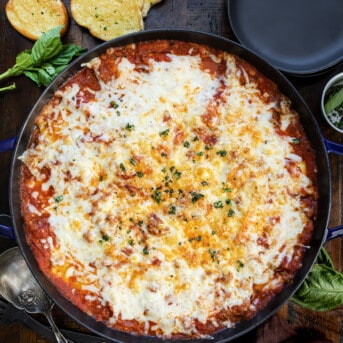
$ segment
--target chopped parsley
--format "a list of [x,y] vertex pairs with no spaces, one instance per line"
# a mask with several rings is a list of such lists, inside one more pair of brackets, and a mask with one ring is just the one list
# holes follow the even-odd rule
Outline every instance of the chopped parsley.
[[173,176],[174,174],[174,178],[177,180],[180,179],[182,173],[177,170],[175,170]]
[[222,201],[218,201],[213,204],[214,208],[223,208],[223,204]]
[[125,127],[126,130],[129,131],[133,131],[135,129],[135,125],[133,124],[127,123],[127,125]]
[[213,262],[215,260],[217,252],[215,251],[217,250],[214,250],[210,248],[209,247],[209,251],[208,249],[211,258]]
[[176,214],[176,206],[175,205],[171,205],[169,208],[168,214]]
[[109,237],[107,234],[103,234],[102,236],[102,240],[107,241],[109,241],[110,238]]
[[161,203],[162,199],[162,193],[157,189],[155,189],[152,194],[151,196],[153,200],[154,199],[159,205]]
[[225,192],[232,192],[232,189],[226,186],[225,183],[222,183],[222,190]]
[[115,101],[111,101],[110,104],[112,108],[117,109],[119,106]]
[[63,196],[61,195],[57,196],[54,198],[54,199],[56,203],[61,203],[59,202],[63,201]]
[[240,260],[237,260],[237,271],[241,271],[239,270],[244,267],[244,263]]
[[198,201],[200,199],[204,197],[204,195],[200,193],[194,192],[196,191],[191,191],[190,193],[192,197],[191,199],[192,203],[194,203]]
[[169,132],[169,129],[167,129],[165,130],[160,132],[159,134],[161,137],[164,136],[168,136]]
[[136,160],[135,159],[131,157],[129,160],[132,165],[136,166],[137,164]]
[[236,212],[232,209],[229,209],[228,214],[229,217],[232,217],[235,213]]
[[216,152],[216,154],[222,156],[222,157],[227,155],[227,151],[225,150],[218,150],[220,151]]

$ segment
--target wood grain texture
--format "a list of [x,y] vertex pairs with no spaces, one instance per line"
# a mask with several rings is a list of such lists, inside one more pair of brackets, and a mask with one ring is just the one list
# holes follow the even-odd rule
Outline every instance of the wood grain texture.
[[[235,40],[230,27],[225,0],[163,0],[152,8],[145,20],[145,29],[186,29],[207,32]],[[1,82],[0,87],[15,81],[17,85],[17,90],[0,95],[0,141],[15,136],[43,89],[38,87],[31,81],[24,77],[18,77],[12,80]],[[290,301],[283,306],[277,314],[294,328],[306,328],[310,332],[314,329],[323,332],[328,339],[335,343],[343,343],[343,306],[331,312],[322,313],[306,310]],[[320,112],[320,100],[321,92],[328,79],[337,73],[343,71],[342,63],[317,76],[301,78],[287,76],[304,98],[316,118],[325,137],[335,142],[343,144],[343,135],[332,130],[324,121]],[[5,17],[4,8],[6,1],[2,0],[0,4],[0,71],[4,71],[14,64],[16,55],[22,50],[32,47],[32,42],[23,37],[12,28]],[[332,227],[343,223],[343,158],[336,155],[330,155],[330,162],[332,177],[332,200],[329,226]],[[19,324],[4,326],[0,326],[0,343],[46,343],[47,341],[31,330]],[[11,152],[0,153],[0,213],[9,213],[8,196],[8,180],[11,157]],[[70,23],[67,34],[63,39],[64,43],[75,43],[89,49],[102,42],[88,34],[87,30],[78,26],[70,17]],[[343,240],[341,238],[329,242],[325,245],[337,269],[343,272]],[[56,308],[54,315],[58,324],[62,328],[69,328],[86,332],[88,331],[81,327],[64,313]],[[14,244],[7,240],[0,237],[0,251]],[[251,334],[245,338],[240,338],[238,342],[253,342]],[[279,343],[280,336],[276,334],[270,343]],[[69,1],[64,1],[67,7],[70,15]],[[44,318],[38,316],[37,319],[44,322]]]

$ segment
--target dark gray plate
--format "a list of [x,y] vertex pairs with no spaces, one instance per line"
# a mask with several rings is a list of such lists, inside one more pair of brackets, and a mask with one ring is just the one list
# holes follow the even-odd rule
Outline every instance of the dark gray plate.
[[302,75],[317,73],[343,60],[343,0],[338,0],[227,0],[228,15],[233,32],[239,41],[246,47],[252,50],[280,70],[288,73]]

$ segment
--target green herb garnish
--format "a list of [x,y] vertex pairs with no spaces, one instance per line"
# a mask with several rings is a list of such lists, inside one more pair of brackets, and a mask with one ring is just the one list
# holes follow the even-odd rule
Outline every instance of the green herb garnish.
[[169,129],[167,129],[165,130],[160,132],[159,134],[161,137],[164,136],[168,136],[169,132]]
[[136,160],[135,159],[131,157],[129,160],[132,165],[136,166],[137,164]]
[[216,251],[210,248],[209,247],[209,251],[208,249],[211,258],[212,260],[213,261],[214,261],[217,253]]
[[[47,86],[69,63],[74,57],[82,54],[86,50],[76,45],[72,44],[63,45],[60,36],[61,25],[55,28],[42,34],[42,35],[34,44],[31,50],[23,50],[17,55],[15,65],[0,75],[0,80],[10,77],[24,75],[32,80],[39,86]],[[15,83],[10,86],[1,88],[0,91],[15,90]]]
[[339,107],[343,105],[343,87],[336,92],[330,96],[327,100],[324,105],[324,109],[326,113],[329,113]]
[[227,155],[227,151],[225,150],[221,150],[217,152],[216,153],[216,154],[222,156],[222,157]]
[[223,204],[222,201],[218,201],[213,204],[214,208],[223,208]]
[[229,209],[228,214],[229,217],[232,217],[235,213],[233,209]]
[[171,205],[169,209],[168,214],[176,214],[176,206],[175,205]]
[[200,199],[204,197],[204,195],[200,193],[194,192],[196,191],[192,191],[190,192],[192,197],[191,199],[193,204],[194,203],[196,202]]
[[162,200],[162,194],[159,190],[155,189],[152,194],[151,196],[159,205]]
[[135,125],[133,124],[127,123],[125,127],[126,130],[129,131],[133,131],[135,129]]
[[107,234],[103,234],[102,236],[102,240],[107,241],[109,241],[109,236]]
[[63,196],[61,195],[57,196],[54,198],[54,199],[56,203],[61,203],[59,202],[63,201]]
[[237,271],[238,271],[242,270],[240,269],[244,267],[244,263],[240,260],[237,260]]

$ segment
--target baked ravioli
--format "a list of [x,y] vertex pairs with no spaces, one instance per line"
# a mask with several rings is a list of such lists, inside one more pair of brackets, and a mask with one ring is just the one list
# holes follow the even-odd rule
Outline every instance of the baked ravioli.
[[244,60],[233,54],[190,42],[158,40],[111,48],[82,66],[81,70],[58,89],[37,117],[29,145],[22,156],[21,185],[22,212],[27,240],[42,271],[63,295],[83,311],[112,328],[140,335],[151,335],[166,338],[203,338],[252,317],[270,301],[292,278],[301,265],[302,256],[310,241],[317,209],[317,193],[315,156],[300,121],[289,100],[281,94],[275,84]]

